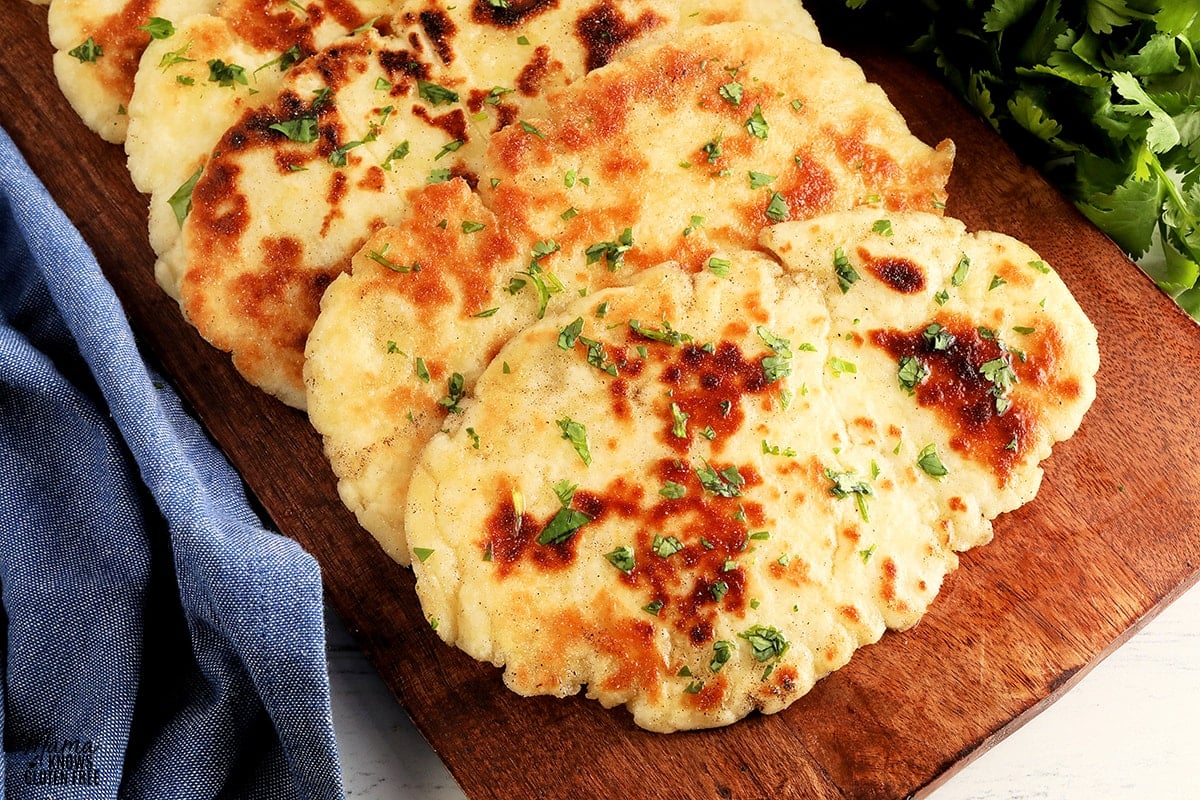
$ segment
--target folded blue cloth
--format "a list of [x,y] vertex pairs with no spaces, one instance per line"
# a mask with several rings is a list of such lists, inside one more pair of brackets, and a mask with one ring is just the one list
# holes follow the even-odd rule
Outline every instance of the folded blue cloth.
[[0,707],[4,753],[0,773],[5,798],[333,798],[342,796],[325,661],[321,579],[317,563],[294,542],[266,530],[247,502],[240,479],[163,380],[146,369],[121,308],[89,249],[31,171],[7,134],[0,130],[0,673]]

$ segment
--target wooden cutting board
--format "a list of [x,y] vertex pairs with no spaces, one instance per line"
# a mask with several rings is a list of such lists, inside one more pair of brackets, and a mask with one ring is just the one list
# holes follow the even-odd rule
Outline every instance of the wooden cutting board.
[[663,736],[638,730],[623,711],[607,711],[584,699],[522,699],[503,688],[497,669],[476,663],[435,638],[416,603],[411,573],[391,563],[340,504],[317,438],[303,416],[242,383],[224,356],[203,343],[154,284],[146,232],[146,200],[131,187],[122,151],[84,130],[58,91],[51,72],[44,7],[8,1],[0,34],[0,122],[94,249],[150,359],[161,365],[239,471],[276,526],[314,554],[323,568],[329,596],[402,704],[471,798],[898,798],[922,794],[1046,706],[1200,575],[1200,459],[1193,457],[1200,391],[1200,328],[1175,308],[1128,260],[939,84],[892,56],[871,51],[854,54],[928,143],[951,137],[959,148],[948,211],[974,228],[992,228],[1025,240],[1056,266],[1100,331],[1102,361],[1097,400],[1075,439],[1056,447],[1037,501],[997,520],[995,543],[965,556],[928,615],[913,631],[888,634],[782,714],[751,718],[728,729]]

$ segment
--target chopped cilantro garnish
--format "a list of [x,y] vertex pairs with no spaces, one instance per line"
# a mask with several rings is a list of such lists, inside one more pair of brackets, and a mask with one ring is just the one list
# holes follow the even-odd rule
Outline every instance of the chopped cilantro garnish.
[[778,192],[773,192],[765,212],[766,216],[774,222],[782,222],[788,220],[790,216],[790,210],[782,195]]
[[459,404],[465,395],[464,386],[464,378],[460,373],[454,372],[447,381],[447,395],[437,402],[450,413],[461,414],[462,410]]
[[419,97],[434,106],[454,103],[459,100],[459,95],[452,90],[446,88],[435,83],[419,79],[417,82]]
[[637,320],[630,320],[628,324],[632,331],[641,337],[673,346],[678,345],[685,341],[690,341],[691,337],[673,329],[668,320],[663,320],[663,327],[659,329],[645,327]]
[[582,317],[579,317],[560,331],[557,342],[558,346],[564,350],[571,350],[579,338],[583,328],[584,323]]
[[922,361],[914,356],[902,356],[899,362],[898,379],[900,386],[910,394],[914,394],[917,386],[929,376],[929,367]]
[[703,466],[695,471],[703,488],[708,491],[720,497],[732,498],[740,496],[741,487],[745,485],[745,481],[734,465],[718,471],[707,461],[703,459]]
[[764,140],[768,138],[769,126],[762,113],[761,105],[756,105],[751,117],[745,121],[745,127],[748,133],[757,138]]
[[743,98],[743,85],[735,80],[723,85],[718,89],[718,93],[722,99],[735,106],[740,105]]
[[934,352],[947,350],[955,343],[955,337],[952,333],[939,323],[933,322],[924,330],[922,335],[924,340],[931,348]]
[[569,416],[556,421],[562,433],[561,439],[568,440],[585,465],[590,465],[592,461],[586,429],[584,425],[573,420]]
[[867,505],[867,498],[873,495],[873,491],[867,482],[859,478],[852,472],[836,472],[826,467],[824,474],[831,481],[830,494],[838,499],[853,497],[857,506],[860,515],[864,521],[869,521]]
[[77,59],[82,63],[93,63],[104,54],[103,47],[95,41],[93,37],[89,36],[83,43],[68,51],[68,55]]
[[761,188],[769,185],[776,180],[776,176],[753,171],[748,172],[751,189]]
[[965,281],[970,269],[970,259],[966,254],[962,254],[951,276],[951,282],[953,286],[961,286]]
[[667,558],[683,550],[683,545],[677,537],[670,536],[664,537],[656,534],[652,541],[651,549],[660,557]]
[[583,512],[564,505],[558,511],[541,532],[537,539],[538,544],[545,545],[560,545],[571,539],[581,527],[592,521],[592,517]]
[[774,627],[755,624],[737,636],[750,644],[753,657],[760,662],[766,662],[781,658],[789,648],[789,644],[781,633]]
[[687,422],[690,415],[684,412],[677,403],[673,402],[670,405],[672,417],[672,435],[677,438],[684,439],[688,438],[687,427]]
[[922,470],[931,476],[937,478],[941,478],[948,474],[948,470],[941,461],[936,449],[936,444],[930,443],[921,450],[918,456],[917,464]]
[[833,264],[839,287],[843,294],[847,293],[852,285],[860,279],[860,276],[850,263],[849,259],[846,255],[843,248],[837,247],[834,253]]
[[714,672],[718,672],[730,659],[733,653],[733,643],[726,640],[719,640],[713,643],[713,656],[708,667]]
[[182,226],[192,207],[192,199],[194,188],[202,175],[203,167],[199,167],[173,194],[167,201],[172,210],[179,225]]
[[626,227],[618,237],[616,241],[606,241],[593,244],[586,248],[585,252],[588,265],[604,259],[610,271],[615,271],[623,264],[625,255],[633,246],[632,228]]
[[166,39],[175,34],[175,28],[173,24],[170,20],[159,17],[150,17],[145,24],[139,25],[137,29],[147,32],[153,39]]
[[615,567],[627,575],[631,573],[635,566],[635,559],[633,550],[630,546],[626,545],[617,548],[605,554],[605,558]]
[[207,62],[209,69],[209,81],[214,82],[223,87],[232,87],[236,82],[248,86],[248,81],[244,68],[236,64],[229,64],[219,59],[212,59]]
[[310,143],[317,140],[319,135],[316,116],[305,116],[294,119],[272,124],[268,128],[282,134],[290,140],[300,143]]
[[666,481],[663,486],[659,491],[660,496],[669,499],[678,499],[686,496],[686,487],[679,483],[672,481]]

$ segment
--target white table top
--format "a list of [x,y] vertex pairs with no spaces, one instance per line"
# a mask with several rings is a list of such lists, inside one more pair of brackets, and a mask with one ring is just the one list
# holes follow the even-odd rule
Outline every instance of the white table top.
[[[1059,701],[953,776],[932,794],[932,800],[1194,800],[1200,796],[1200,734],[1200,587],[1195,587],[1170,606],[1121,648],[1096,666]],[[418,733],[336,617],[330,611],[328,651],[334,721],[338,736],[346,795],[355,800],[463,800],[464,795]]]

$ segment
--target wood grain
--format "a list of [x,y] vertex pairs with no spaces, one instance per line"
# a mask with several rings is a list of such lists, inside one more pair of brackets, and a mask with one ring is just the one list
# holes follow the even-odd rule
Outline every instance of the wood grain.
[[1100,330],[1101,366],[1097,401],[1077,436],[1055,450],[1037,501],[997,521],[995,543],[966,555],[921,625],[864,650],[787,711],[715,731],[660,736],[638,730],[623,711],[606,711],[588,700],[521,699],[503,688],[497,669],[474,662],[435,638],[415,601],[412,574],[389,561],[340,504],[317,437],[302,416],[242,383],[223,355],[203,343],[154,284],[146,228],[146,200],[131,187],[120,148],[105,144],[79,124],[53,82],[44,7],[9,2],[0,36],[0,122],[92,247],[123,303],[144,350],[171,378],[279,529],[303,544],[321,563],[331,601],[359,639],[393,692],[471,798],[899,798],[922,793],[1050,702],[1200,574],[1200,497],[1189,488],[1200,482],[1200,461],[1191,456],[1197,416],[1191,405],[1200,392],[1200,331],[1112,245],[936,82],[882,52],[854,52],[870,78],[883,84],[918,136],[931,143],[950,137],[959,146],[949,211],[973,228],[993,228],[1025,240],[1056,266]]

